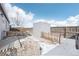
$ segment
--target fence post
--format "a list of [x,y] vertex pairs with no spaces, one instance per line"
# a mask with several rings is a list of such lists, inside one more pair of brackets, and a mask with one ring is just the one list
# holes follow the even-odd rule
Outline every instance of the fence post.
[[59,35],[59,44],[61,44],[61,32]]
[[66,27],[64,27],[64,39],[66,36]]

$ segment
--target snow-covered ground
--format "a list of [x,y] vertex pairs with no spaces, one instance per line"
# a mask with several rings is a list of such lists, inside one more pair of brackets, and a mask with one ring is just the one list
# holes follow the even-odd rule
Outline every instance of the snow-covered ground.
[[46,56],[55,56],[53,55],[58,56],[79,56],[79,50],[76,50],[75,45],[75,40],[73,39],[67,39],[65,40],[59,45],[53,49],[48,52],[49,53],[43,54]]
[[[43,38],[38,38],[31,36],[28,37],[26,37],[20,40],[21,42],[24,41],[28,41],[26,40],[31,39],[38,42],[41,48],[41,55],[48,55],[46,56],[50,55],[48,56],[53,55],[79,55],[79,50],[76,50],[75,47],[75,40],[71,39],[62,38],[61,41],[62,39],[61,44],[47,44],[44,42],[42,42],[39,40]],[[8,44],[17,40],[16,37],[10,37],[12,38],[8,38],[4,41],[5,40],[0,41],[0,48],[3,46],[8,46],[6,47],[10,46]],[[5,44],[4,45],[4,43],[5,43]]]
[[[43,42],[40,41],[40,38],[36,38],[32,36],[28,36],[30,37],[27,37],[20,39],[20,42],[27,41],[29,39],[33,39],[33,40],[38,42],[42,50],[41,49],[41,54],[44,55],[45,54],[52,49],[59,45],[60,44],[47,44]],[[18,41],[16,37],[10,37],[4,40],[0,41],[0,49],[5,49],[9,47],[10,47],[10,44],[12,47],[11,43],[12,45],[12,42]],[[18,44],[18,43],[17,42],[17,44]]]
[[60,44],[53,44],[49,45],[44,43],[40,43],[40,47],[42,48],[41,54],[43,55],[50,51],[52,49],[59,45]]
[[[52,49],[59,45],[60,44],[47,44],[43,42],[40,41],[41,38],[36,38],[32,36],[25,38],[28,39],[30,39],[28,38],[35,40],[33,41],[37,41],[39,44],[42,50],[41,51],[41,55],[43,55],[50,51]],[[21,40],[24,41],[24,40],[25,39]]]

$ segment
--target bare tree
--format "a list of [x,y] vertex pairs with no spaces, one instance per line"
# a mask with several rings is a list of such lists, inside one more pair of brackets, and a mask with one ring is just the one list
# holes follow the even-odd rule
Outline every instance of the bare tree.
[[[16,18],[15,22],[16,26],[21,26],[22,25],[22,21],[21,20],[23,19],[20,19],[19,13],[18,9],[16,13]],[[20,41],[20,40],[19,36],[18,38],[19,34],[17,34],[18,40],[20,44],[20,47],[22,47],[22,45]]]
[[15,22],[16,26],[20,26],[20,22],[21,22],[19,18],[19,12],[17,10],[16,14],[16,18]]

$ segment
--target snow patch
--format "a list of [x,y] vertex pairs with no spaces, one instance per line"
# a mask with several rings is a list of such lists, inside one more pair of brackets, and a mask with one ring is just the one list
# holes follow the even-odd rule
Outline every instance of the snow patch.
[[[32,36],[28,37],[26,39],[30,39],[28,38],[35,40],[33,41],[37,41],[39,44],[41,48],[41,55],[43,55],[50,51],[51,50],[59,45],[60,44],[47,44],[40,41],[40,38],[36,38]],[[25,39],[22,40],[23,42],[24,40]]]

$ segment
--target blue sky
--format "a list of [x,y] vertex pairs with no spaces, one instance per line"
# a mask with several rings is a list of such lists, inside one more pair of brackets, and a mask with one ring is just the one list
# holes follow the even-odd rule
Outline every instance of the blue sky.
[[59,20],[63,20],[69,17],[70,16],[74,16],[78,14],[79,14],[79,4],[74,3],[76,4],[74,4],[70,3],[72,4],[64,3],[66,4],[62,3],[64,4],[58,3],[60,4],[56,3],[55,3],[48,4],[50,3],[46,4],[38,3],[40,4],[28,3],[19,3],[15,4],[15,5],[23,9],[24,11],[29,12],[30,11],[35,14],[34,19],[52,19]]
[[[18,17],[19,21],[23,24],[21,26],[29,27],[33,27],[34,22],[46,22],[50,23],[51,26],[79,26],[79,4],[77,3],[73,4],[73,3],[70,4],[66,3],[62,3],[64,4],[60,3],[59,4],[57,3],[58,4],[54,3],[50,3],[52,4],[46,3],[48,4],[44,3],[43,4],[41,3],[37,4],[33,3],[19,3],[11,4],[7,3],[9,4],[4,4],[5,7],[7,11],[7,15],[8,14],[12,25],[15,26],[16,25],[16,21],[15,20],[17,20],[17,10],[18,12]],[[12,20],[13,18],[14,20]]]

